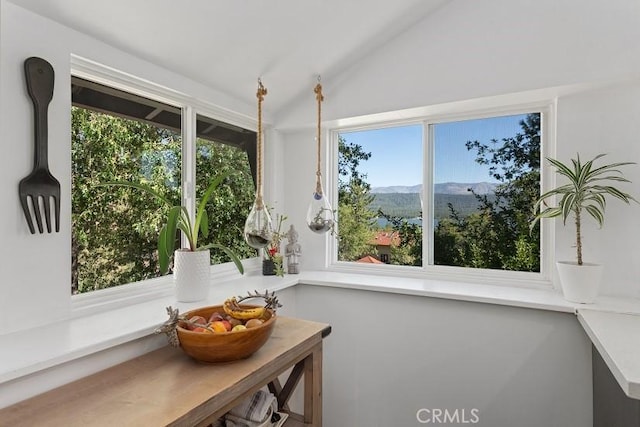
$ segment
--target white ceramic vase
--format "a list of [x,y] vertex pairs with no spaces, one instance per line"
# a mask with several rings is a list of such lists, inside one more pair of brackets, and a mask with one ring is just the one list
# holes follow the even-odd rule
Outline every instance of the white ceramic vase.
[[563,294],[565,299],[572,302],[587,304],[593,303],[598,295],[600,287],[603,269],[602,265],[590,263],[584,263],[578,266],[577,262],[557,262],[557,266],[558,270]]
[[194,302],[202,300],[208,296],[210,280],[210,250],[194,251],[179,249],[174,252],[174,273],[173,271],[176,298],[178,302]]

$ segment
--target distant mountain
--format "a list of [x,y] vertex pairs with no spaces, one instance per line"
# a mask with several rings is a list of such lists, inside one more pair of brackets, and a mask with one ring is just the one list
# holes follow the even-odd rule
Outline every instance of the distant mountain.
[[422,190],[422,184],[411,186],[396,186],[378,187],[374,187],[371,189],[371,193],[383,194],[394,193],[420,193]]
[[453,183],[450,182],[446,183],[435,184],[434,194],[447,194],[460,195],[469,194],[469,189],[471,189],[477,194],[490,194],[494,193],[497,184],[488,182],[472,183]]
[[[370,204],[369,209],[375,212],[381,211],[388,215],[406,218],[414,218],[418,216],[422,210],[419,195],[415,193],[378,193],[373,195],[374,198]],[[450,213],[449,205],[453,206],[460,217],[465,217],[470,214],[477,211],[480,206],[478,199],[472,193],[466,192],[463,194],[447,194],[439,193],[433,195],[433,207],[434,217],[438,220],[449,217]],[[496,200],[492,194],[486,195],[490,201]]]
[[[457,183],[449,182],[435,184],[434,194],[466,195],[471,193],[467,189],[473,189],[478,194],[490,194],[494,193],[497,184],[488,182],[472,183]],[[375,187],[371,189],[371,193],[378,194],[403,193],[420,193],[422,190],[422,185],[418,184],[413,186],[399,186]]]

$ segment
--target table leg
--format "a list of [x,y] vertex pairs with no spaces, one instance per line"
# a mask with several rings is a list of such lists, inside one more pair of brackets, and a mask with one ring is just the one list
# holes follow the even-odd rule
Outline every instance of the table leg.
[[314,427],[322,427],[322,343],[320,342],[314,349],[310,355],[305,358],[304,381],[304,422],[308,425]]

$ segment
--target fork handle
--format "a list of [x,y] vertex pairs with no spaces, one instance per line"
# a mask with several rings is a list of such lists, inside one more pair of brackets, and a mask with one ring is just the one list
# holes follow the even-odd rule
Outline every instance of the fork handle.
[[28,93],[33,102],[34,108],[35,145],[34,156],[34,167],[37,169],[43,169],[48,170],[48,117],[47,112],[49,104],[53,96],[54,80],[54,70],[50,63],[41,58],[32,57],[25,60],[24,66]]

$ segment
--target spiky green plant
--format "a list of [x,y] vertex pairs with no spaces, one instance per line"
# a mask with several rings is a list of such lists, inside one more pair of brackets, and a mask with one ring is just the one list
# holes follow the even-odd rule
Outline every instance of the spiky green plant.
[[202,197],[197,207],[195,221],[192,223],[187,210],[184,206],[173,206],[170,200],[149,186],[138,183],[122,181],[117,181],[100,184],[102,186],[121,186],[133,188],[146,192],[161,200],[170,207],[165,225],[160,229],[158,240],[158,260],[160,272],[165,275],[168,271],[170,259],[175,249],[176,234],[178,229],[184,233],[189,244],[188,249],[191,251],[204,250],[212,248],[222,249],[231,259],[240,273],[244,274],[244,268],[237,255],[230,249],[220,244],[212,243],[202,246],[197,245],[200,233],[205,237],[209,234],[208,216],[205,208],[211,195],[227,176],[227,174],[221,174],[212,180]]
[[[594,162],[606,155],[600,154],[591,160],[584,163],[582,163],[578,154],[576,159],[570,159],[573,165],[569,166],[555,159],[546,158],[556,168],[556,172],[568,179],[568,183],[546,192],[539,197],[534,206],[534,212],[535,216],[530,225],[531,230],[541,218],[553,218],[561,216],[565,225],[568,217],[573,214],[576,228],[576,241],[577,261],[578,265],[582,265],[582,242],[581,225],[583,210],[598,222],[599,227],[603,226],[606,203],[605,196],[610,195],[628,204],[632,201],[638,202],[632,196],[610,185],[611,182],[629,182],[618,168],[622,166],[634,164],[636,162],[620,162],[594,167]],[[548,207],[545,201],[552,196],[560,196],[558,206]]]

